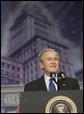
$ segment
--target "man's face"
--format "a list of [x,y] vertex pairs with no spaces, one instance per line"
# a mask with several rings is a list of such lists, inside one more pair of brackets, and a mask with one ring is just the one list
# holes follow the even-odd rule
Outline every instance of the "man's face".
[[42,60],[44,61],[40,62],[40,66],[43,70],[44,68],[45,73],[49,76],[51,71],[52,72],[57,72],[59,68],[59,61],[58,54],[56,52],[52,51],[48,51],[44,53],[42,57],[44,59]]

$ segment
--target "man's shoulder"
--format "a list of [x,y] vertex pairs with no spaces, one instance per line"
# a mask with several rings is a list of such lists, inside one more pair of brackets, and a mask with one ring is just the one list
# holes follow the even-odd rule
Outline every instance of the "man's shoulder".
[[26,84],[25,83],[26,87],[28,85],[33,85],[37,83],[40,83],[41,80],[42,82],[43,76],[39,77],[38,79],[34,80],[33,81]]
[[77,79],[72,77],[66,76],[65,79],[69,81],[79,81]]
[[33,81],[26,84],[25,83],[24,91],[39,91],[41,87],[42,88],[43,86],[43,89],[45,84],[44,83],[44,76],[41,76],[41,77]]
[[72,77],[66,77],[66,81],[65,81],[68,85],[69,86],[73,86],[74,89],[80,89],[80,87],[77,79]]
[[[80,89],[80,87],[77,79],[74,79],[76,78],[66,76],[65,78],[59,81],[59,86],[60,90],[73,90]],[[66,86],[63,86],[64,85]]]

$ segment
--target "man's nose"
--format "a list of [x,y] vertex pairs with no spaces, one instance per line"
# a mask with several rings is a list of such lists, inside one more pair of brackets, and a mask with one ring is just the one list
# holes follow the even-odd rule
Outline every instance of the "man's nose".
[[52,58],[51,63],[54,63],[52,64],[56,63],[54,59],[53,60]]

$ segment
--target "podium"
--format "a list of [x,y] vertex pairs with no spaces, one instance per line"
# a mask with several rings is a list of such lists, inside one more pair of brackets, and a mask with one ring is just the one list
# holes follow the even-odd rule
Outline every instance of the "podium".
[[46,91],[36,92],[21,92],[20,95],[20,113],[83,113],[83,90],[71,90],[67,91],[63,91],[51,92]]

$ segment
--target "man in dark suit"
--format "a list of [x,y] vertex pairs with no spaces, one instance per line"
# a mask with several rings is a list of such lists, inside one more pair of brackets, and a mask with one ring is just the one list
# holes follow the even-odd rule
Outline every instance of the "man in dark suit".
[[[39,60],[39,64],[40,66],[44,71],[44,75],[38,79],[31,82],[25,85],[24,90],[25,91],[50,91],[50,83],[51,76],[50,74],[51,72],[58,73],[59,67],[59,56],[57,52],[53,49],[46,49],[42,51],[41,51],[38,56]],[[59,80],[58,79],[58,74],[57,77],[56,76],[55,81],[53,80],[52,82],[56,91],[63,90],[73,90],[80,89],[78,82],[76,79],[65,76],[64,78]],[[56,80],[58,80],[57,83],[56,84]],[[55,91],[53,90],[51,90],[51,91]]]
[[[57,52],[53,49],[46,49],[44,50],[43,51],[39,53],[38,57],[39,59],[39,63],[40,67],[44,70],[44,75],[40,77],[40,78],[33,81],[25,85],[24,90],[25,91],[54,91],[54,89],[53,89],[50,87],[48,86],[52,85],[51,83],[50,85],[50,79],[52,79],[51,74],[50,76],[51,72],[54,72],[56,74],[58,73],[59,67],[59,57]],[[80,89],[78,82],[76,79],[64,76],[63,78],[58,80],[58,76],[60,75],[56,75],[56,76],[55,80],[52,80],[52,82],[54,86],[55,87],[55,91],[64,90],[73,90]],[[16,113],[19,113],[20,111],[20,107],[18,107],[16,111]]]
[[[78,82],[78,81],[74,79],[69,77],[65,77],[65,79],[58,82],[59,84],[58,83],[59,87],[58,85],[58,90],[75,90],[80,89]],[[42,77],[34,81],[30,82],[30,83],[25,85],[25,87],[24,91],[47,91],[47,88],[44,80],[44,76],[42,76]]]

